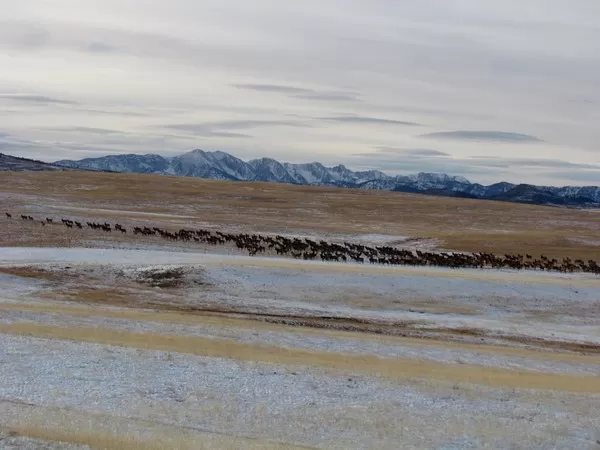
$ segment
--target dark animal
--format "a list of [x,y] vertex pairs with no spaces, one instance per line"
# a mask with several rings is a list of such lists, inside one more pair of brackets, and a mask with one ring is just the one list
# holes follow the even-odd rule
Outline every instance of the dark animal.
[[[227,243],[247,252],[251,256],[267,252],[298,259],[321,259],[322,261],[363,263],[367,261],[372,264],[445,267],[454,269],[463,268],[505,268],[568,272],[581,271],[600,275],[600,265],[594,260],[585,261],[581,259],[573,260],[564,257],[562,261],[542,255],[538,260],[529,254],[509,254],[497,255],[485,252],[473,253],[414,251],[387,246],[371,246],[347,242],[342,245],[322,240],[318,241],[308,239],[288,238],[280,235],[270,236],[242,233],[238,234],[224,233],[219,231],[182,229],[174,232],[156,227],[133,227],[133,235],[150,236],[172,241],[189,242],[212,245],[223,245]],[[88,228],[111,232],[111,223],[86,222]],[[63,223],[70,228],[75,226],[82,228],[81,223],[62,218]],[[114,230],[126,233],[126,229],[119,224],[114,224]],[[20,215],[23,220],[33,220],[30,216]],[[46,218],[47,223],[51,223],[51,219]]]

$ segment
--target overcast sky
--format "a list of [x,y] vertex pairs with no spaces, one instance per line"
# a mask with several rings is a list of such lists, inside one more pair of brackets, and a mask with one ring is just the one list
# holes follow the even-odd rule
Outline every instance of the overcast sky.
[[0,0],[0,152],[50,161],[127,153],[179,154],[195,148],[227,151],[243,159],[266,156],[292,162],[344,163],[351,169],[376,168],[388,173],[444,172],[482,182],[508,181],[550,184],[600,184],[600,0],[419,0],[304,0],[296,2],[269,0]]

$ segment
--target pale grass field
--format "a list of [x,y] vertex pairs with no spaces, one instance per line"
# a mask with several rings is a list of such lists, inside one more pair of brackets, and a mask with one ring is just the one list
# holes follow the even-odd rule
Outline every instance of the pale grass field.
[[[41,211],[40,215],[61,214],[68,216],[119,218],[178,227],[185,224],[204,223],[227,228],[240,227],[252,231],[363,234],[380,234],[439,239],[440,247],[461,251],[486,251],[498,253],[517,253],[589,259],[600,259],[600,248],[592,243],[600,241],[600,215],[596,212],[498,202],[434,197],[412,194],[265,183],[238,183],[190,178],[148,175],[71,172],[67,173],[4,173],[0,176],[0,207],[17,214],[21,211]],[[48,242],[68,244],[61,235],[48,235]],[[135,213],[170,214],[174,217],[140,215]],[[83,212],[68,208],[90,208]],[[67,208],[62,214],[61,205]],[[20,241],[28,243],[24,236]]]

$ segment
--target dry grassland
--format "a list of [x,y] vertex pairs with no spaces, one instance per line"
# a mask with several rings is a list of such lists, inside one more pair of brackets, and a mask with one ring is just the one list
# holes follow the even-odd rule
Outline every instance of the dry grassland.
[[[151,175],[72,172],[4,173],[0,176],[0,192],[5,194],[0,204],[16,213],[32,204],[40,206],[50,205],[123,211],[120,217],[175,226],[185,223],[208,223],[225,227],[240,226],[256,231],[367,234],[373,233],[439,239],[443,248],[464,251],[488,251],[498,253],[519,253],[600,260],[600,247],[592,244],[600,241],[600,215],[596,212],[499,202],[435,197],[400,193],[264,183],[227,182],[189,178]],[[119,217],[120,212],[96,212],[96,217]],[[173,217],[136,215],[130,211],[179,216]],[[95,215],[88,211],[76,213],[84,217]]]

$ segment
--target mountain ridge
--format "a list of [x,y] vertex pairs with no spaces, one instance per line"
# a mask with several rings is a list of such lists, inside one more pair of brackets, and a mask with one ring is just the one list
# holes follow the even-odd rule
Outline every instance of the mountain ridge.
[[406,192],[445,196],[561,206],[584,207],[600,207],[600,186],[538,186],[524,183],[518,184],[503,182],[486,185],[471,182],[464,177],[445,174],[423,172],[411,175],[389,175],[377,170],[353,171],[341,164],[329,168],[318,162],[295,164],[276,160],[272,158],[260,158],[244,161],[225,152],[196,149],[170,158],[155,154],[138,155],[134,154],[113,155],[79,160],[62,160],[51,163],[56,166],[80,169],[135,173],[149,173],[237,181],[254,181],[277,182],[289,184],[326,186]]
[[66,167],[61,167],[53,164],[31,159],[14,156],[0,153],[0,171],[63,171],[69,169]]

